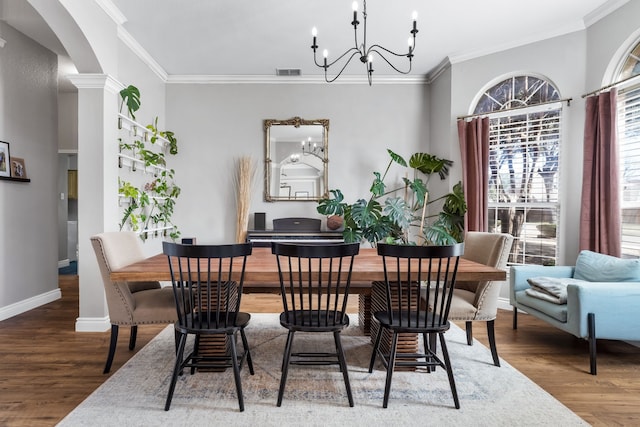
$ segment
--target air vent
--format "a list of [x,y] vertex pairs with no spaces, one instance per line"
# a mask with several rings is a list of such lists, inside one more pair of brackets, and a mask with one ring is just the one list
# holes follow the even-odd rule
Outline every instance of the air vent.
[[279,76],[287,76],[285,77],[292,76],[300,76],[301,74],[301,70],[299,69],[276,69],[276,75]]

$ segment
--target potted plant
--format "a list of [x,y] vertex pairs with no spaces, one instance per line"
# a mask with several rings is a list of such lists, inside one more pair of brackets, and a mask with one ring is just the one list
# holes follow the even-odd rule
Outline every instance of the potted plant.
[[[374,247],[378,241],[402,244],[414,244],[449,245],[463,240],[464,226],[464,215],[467,209],[461,183],[457,183],[449,193],[436,198],[430,197],[427,185],[431,176],[437,173],[441,179],[445,179],[453,162],[427,153],[414,153],[410,158],[408,163],[399,155],[388,149],[390,159],[384,173],[373,172],[374,177],[368,198],[361,198],[352,203],[347,203],[340,189],[330,190],[330,197],[322,199],[318,202],[317,211],[324,215],[341,215],[344,219],[344,228],[343,235],[345,242],[354,242],[367,241]],[[385,182],[388,172],[394,164],[412,171],[412,179],[405,177],[400,185],[389,188]],[[443,204],[438,212],[431,214],[430,209],[439,203]]]

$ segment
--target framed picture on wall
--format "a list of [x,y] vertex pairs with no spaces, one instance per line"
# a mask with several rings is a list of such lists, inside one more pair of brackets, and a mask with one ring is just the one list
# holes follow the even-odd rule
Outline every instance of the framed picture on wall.
[[27,178],[27,174],[24,159],[15,157],[10,158],[11,168],[11,176],[18,178]]
[[7,142],[0,141],[0,176],[11,177],[10,161],[9,148],[9,143]]

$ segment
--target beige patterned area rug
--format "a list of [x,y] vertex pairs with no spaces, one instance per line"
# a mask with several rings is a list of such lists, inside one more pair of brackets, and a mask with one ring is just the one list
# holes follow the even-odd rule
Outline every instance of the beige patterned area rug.
[[[352,409],[348,405],[343,379],[336,366],[316,367],[291,366],[282,406],[278,408],[276,404],[282,356],[287,334],[273,314],[253,314],[247,333],[254,361],[255,375],[251,376],[245,364],[241,374],[245,398],[245,412],[239,412],[232,372],[198,372],[191,376],[187,370],[179,379],[170,411],[163,411],[174,359],[174,342],[172,325],[164,330],[65,418],[59,426],[179,426],[183,425],[286,426],[397,426],[402,425],[471,426],[547,426],[551,425],[576,426],[587,424],[557,400],[504,361],[501,368],[493,366],[489,350],[476,341],[473,346],[467,346],[464,331],[454,325],[446,335],[461,406],[460,410],[455,409],[446,373],[442,368],[432,373],[412,372],[398,372],[394,374],[388,409],[382,409],[385,373],[379,360],[372,374],[367,373],[372,347],[369,338],[362,335],[358,326],[354,325],[344,332],[343,343],[346,352],[355,405]],[[297,333],[293,350],[312,349],[322,345],[333,346],[332,337]],[[358,318],[351,315],[352,322]]]

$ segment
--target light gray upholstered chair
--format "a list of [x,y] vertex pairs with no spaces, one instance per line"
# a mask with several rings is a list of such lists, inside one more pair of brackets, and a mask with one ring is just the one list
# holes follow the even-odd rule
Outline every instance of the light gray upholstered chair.
[[106,232],[90,237],[95,252],[102,276],[106,296],[111,326],[111,333],[109,353],[103,373],[109,373],[116,348],[119,326],[131,326],[129,345],[130,350],[134,350],[138,325],[149,324],[167,324],[175,322],[177,318],[175,302],[172,286],[162,287],[159,282],[112,282],[110,278],[110,272],[121,268],[145,258],[138,236],[133,232]]
[[[497,314],[498,301],[500,290],[500,282],[461,282],[457,281],[455,287],[448,320],[457,321],[465,321],[466,332],[468,345],[472,345],[473,341],[472,328],[472,321],[482,321],[486,322],[490,348],[495,366],[500,366],[495,340],[494,325]],[[513,236],[508,234],[481,232],[467,232],[465,238],[465,249],[462,258],[501,269],[505,270],[513,242]]]

